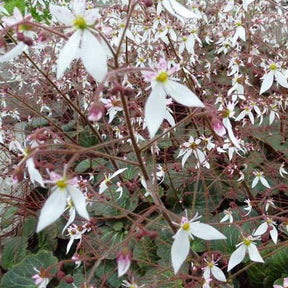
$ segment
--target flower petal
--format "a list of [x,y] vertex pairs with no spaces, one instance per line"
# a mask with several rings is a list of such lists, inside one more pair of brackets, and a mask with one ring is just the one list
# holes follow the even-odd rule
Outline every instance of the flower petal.
[[57,66],[57,77],[58,79],[62,77],[65,71],[70,65],[72,61],[72,60],[76,58],[79,50],[79,46],[81,37],[81,31],[79,30],[74,33],[69,39],[65,45],[62,49],[58,57]]
[[[175,12],[179,15],[185,18],[199,18],[196,14],[189,10],[181,4],[174,0],[170,0],[170,4]],[[164,7],[164,2],[163,5]]]
[[76,15],[81,15],[83,16],[85,12],[86,6],[86,0],[74,0],[73,3],[73,8],[72,8],[75,15],[78,16]]
[[88,220],[89,220],[89,215],[86,206],[86,202],[85,198],[83,194],[80,190],[75,187],[71,185],[68,185],[66,188],[73,201],[75,208],[79,215],[84,218]]
[[257,185],[259,181],[259,177],[257,176],[253,179],[251,187],[253,188]]
[[219,281],[226,282],[226,278],[225,275],[222,270],[218,267],[214,265],[213,266],[211,269],[211,272],[214,277]]
[[54,222],[62,215],[65,210],[67,195],[67,194],[66,190],[56,188],[54,192],[49,196],[41,210],[38,222],[36,231],[37,233],[41,231],[48,226]]
[[226,236],[213,227],[207,224],[202,223],[198,222],[192,222],[190,225],[190,232],[197,237],[201,239],[208,240],[215,240],[226,239]]
[[268,226],[267,222],[265,222],[261,224],[256,230],[256,231],[252,234],[256,236],[260,236],[264,234],[265,234],[268,228]]
[[40,173],[35,167],[34,161],[32,157],[31,156],[28,160],[27,158],[26,164],[30,178],[31,182],[34,184],[35,182],[39,183],[42,187],[45,187],[43,180],[43,179]]
[[99,11],[96,7],[95,9],[89,9],[85,11],[84,17],[87,23],[87,25],[94,25],[97,19],[101,17],[99,13]]
[[276,227],[272,225],[271,226],[270,235],[274,243],[277,244],[278,236],[278,232]]
[[275,72],[275,76],[277,83],[283,87],[288,88],[288,85],[287,80],[283,74],[281,72],[277,71]]
[[171,248],[171,256],[172,264],[174,271],[176,275],[183,263],[186,259],[189,253],[190,247],[190,242],[189,237],[187,232],[181,229],[177,233],[174,237],[175,237],[174,241]]
[[242,244],[232,253],[230,258],[229,261],[227,271],[229,271],[235,267],[237,265],[244,259],[246,252],[246,245]]
[[266,179],[262,176],[261,178],[260,176],[260,182],[267,188],[271,188],[269,184]]
[[274,75],[273,71],[271,71],[267,74],[266,74],[262,77],[263,81],[260,89],[260,94],[261,94],[267,91],[271,87],[273,83]]
[[127,168],[123,168],[118,170],[114,173],[113,173],[111,177],[109,177],[110,181],[112,179],[126,170],[127,170]]
[[106,74],[108,70],[107,65],[107,58],[106,53],[104,49],[97,39],[92,33],[87,30],[84,30],[83,35],[80,53],[82,54],[80,56],[81,58],[84,66],[88,73],[92,75],[94,79],[98,81],[102,81]]
[[19,42],[18,44],[6,53],[0,57],[0,62],[5,62],[11,60],[16,57],[20,55],[22,52],[28,48],[28,46],[22,42]]
[[149,130],[150,138],[154,137],[161,124],[162,123],[165,116],[166,110],[166,105],[165,92],[160,85],[155,85],[152,90],[151,93],[148,98],[145,105],[145,118],[148,130]]
[[60,23],[62,23],[68,26],[72,26],[73,24],[74,18],[75,18],[71,12],[67,7],[55,5],[50,3],[49,8],[50,12],[54,18],[55,17]]
[[205,107],[202,101],[189,89],[186,86],[171,80],[168,80],[165,84],[164,88],[167,94],[172,97],[175,101],[185,106],[192,107]]
[[251,243],[249,247],[248,245],[248,251],[249,257],[252,261],[257,262],[264,263],[264,261],[259,252],[256,246],[256,245]]

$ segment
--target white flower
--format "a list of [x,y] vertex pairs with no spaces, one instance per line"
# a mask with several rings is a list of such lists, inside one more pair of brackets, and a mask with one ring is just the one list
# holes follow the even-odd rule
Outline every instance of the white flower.
[[201,223],[197,220],[202,217],[197,214],[189,221],[186,217],[182,217],[181,224],[173,223],[181,227],[173,237],[174,239],[171,250],[171,256],[173,269],[175,274],[178,272],[181,266],[187,257],[189,253],[190,247],[190,239],[194,239],[193,235],[201,239],[208,240],[215,240],[226,239],[226,236],[221,233],[213,227],[207,224]]
[[46,288],[48,284],[50,281],[49,277],[48,279],[47,277],[44,270],[39,271],[39,270],[34,267],[34,270],[38,273],[34,275],[33,274],[32,278],[35,282],[34,283],[37,287],[38,288]]
[[223,211],[224,215],[225,215],[220,221],[220,223],[227,221],[229,221],[229,223],[232,223],[233,221],[232,211],[230,207],[229,209]]
[[242,1],[243,5],[242,3],[243,7],[243,8],[247,13],[248,7],[248,5],[252,3],[254,0],[244,0]]
[[278,232],[276,227],[275,226],[276,222],[272,221],[273,220],[268,217],[266,217],[266,221],[259,226],[253,234],[255,236],[260,236],[264,234],[269,230],[269,233],[274,243],[277,244],[278,236]]
[[288,85],[287,80],[285,76],[282,71],[282,68],[278,65],[275,63],[271,63],[269,67],[269,72],[263,75],[264,76],[260,79],[264,79],[263,80],[260,90],[260,95],[268,90],[269,90],[273,83],[274,77],[276,78],[277,83],[283,87],[288,88]]
[[207,261],[205,258],[205,262],[209,265],[201,269],[204,271],[203,275],[204,279],[210,279],[211,273],[218,281],[225,282],[227,281],[225,275],[220,268],[215,265],[217,265],[217,261],[214,261],[212,256],[212,260],[211,261]]
[[115,173],[107,175],[105,175],[105,179],[100,183],[99,192],[99,194],[101,194],[107,189],[109,184],[111,184],[111,179],[112,179],[126,170],[127,170],[127,168],[124,168],[117,170]]
[[252,207],[250,199],[247,199],[244,201],[247,205],[247,207],[242,208],[248,212],[243,216],[246,216],[250,214],[252,210],[253,206]]
[[143,72],[145,81],[151,82],[152,91],[147,100],[145,106],[145,117],[147,125],[151,138],[153,138],[167,114],[166,109],[166,95],[170,96],[177,102],[183,105],[190,107],[205,107],[201,100],[189,89],[185,86],[174,81],[169,78],[172,74],[178,70],[179,66],[168,67],[168,64],[165,59],[161,58],[158,64],[156,71],[147,71]]
[[98,81],[102,81],[107,72],[107,59],[105,50],[95,36],[91,33],[89,28],[94,25],[96,20],[100,17],[97,9],[93,9],[85,10],[86,6],[86,0],[73,0],[73,13],[66,7],[50,4],[49,7],[51,14],[60,22],[69,27],[73,27],[74,33],[69,39],[59,54],[57,64],[57,79],[61,78],[65,71],[69,66],[74,58],[75,59],[80,57],[86,70]]
[[41,210],[37,227],[36,231],[39,232],[54,222],[62,215],[65,210],[66,205],[67,201],[67,197],[70,196],[73,201],[76,210],[80,216],[88,220],[89,220],[89,215],[86,208],[86,203],[85,198],[82,192],[78,189],[77,178],[70,179],[68,180],[65,175],[61,176],[53,172],[49,172],[51,180],[45,182],[56,184],[52,189],[52,193],[46,201],[44,205]]
[[252,241],[257,240],[259,240],[259,237],[247,236],[249,237],[244,237],[242,242],[236,245],[237,249],[233,252],[229,260],[228,267],[227,271],[229,271],[234,268],[234,267],[240,263],[241,263],[244,258],[246,253],[248,252],[249,257],[251,261],[257,262],[264,263],[264,261],[261,256],[254,242]]
[[270,188],[270,185],[269,184],[263,175],[263,172],[259,171],[255,171],[252,173],[256,176],[255,177],[252,182],[252,186],[250,187],[254,188],[258,183],[259,181],[260,179],[260,181],[266,188]]
[[236,24],[236,30],[234,35],[231,40],[233,46],[235,46],[237,42],[238,38],[239,38],[243,41],[245,42],[246,40],[246,33],[244,27],[242,25],[241,21],[237,21]]
[[282,178],[286,177],[285,176],[284,174],[288,175],[288,170],[287,172],[284,168],[285,162],[283,162],[280,167],[279,169],[279,173]]

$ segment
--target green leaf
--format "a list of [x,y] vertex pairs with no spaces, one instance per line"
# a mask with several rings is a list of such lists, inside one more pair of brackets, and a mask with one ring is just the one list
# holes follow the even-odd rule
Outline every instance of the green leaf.
[[11,239],[6,244],[4,247],[2,257],[2,267],[5,269],[11,269],[14,265],[18,263],[25,257],[26,253],[27,243],[25,238],[19,237],[15,237]]
[[30,238],[35,232],[36,228],[36,218],[32,216],[28,216],[25,220],[23,226],[22,237]]
[[39,243],[39,247],[43,250],[50,250],[55,251],[57,247],[57,243],[58,227],[57,222],[49,226],[44,230],[38,234]]
[[18,209],[19,208],[15,207],[11,206],[13,207],[9,207],[5,212],[1,218],[1,228],[4,229],[10,226],[14,221],[14,215],[17,213]]
[[[39,270],[43,267],[45,269],[57,263],[58,262],[57,258],[53,256],[52,252],[44,251],[40,251],[38,254],[30,255],[24,258],[24,260],[15,266],[5,274],[1,281],[0,288],[35,288],[34,280],[32,278],[33,274],[34,275],[38,273],[33,269],[35,268]],[[56,271],[56,267],[49,272],[53,273],[57,272]]]
[[80,145],[84,147],[89,147],[94,146],[98,144],[98,140],[95,135],[92,134],[90,130],[86,129],[87,130],[82,131],[79,136],[79,145]]
[[4,6],[9,13],[12,14],[13,14],[13,11],[16,6],[21,12],[23,16],[25,12],[25,1],[21,0],[6,0],[3,2],[5,2]]
[[79,162],[75,168],[75,172],[82,173],[83,173],[90,169],[93,169],[94,173],[96,171],[100,171],[102,166],[104,166],[106,162],[106,160],[101,158],[96,158],[98,159],[86,159]]

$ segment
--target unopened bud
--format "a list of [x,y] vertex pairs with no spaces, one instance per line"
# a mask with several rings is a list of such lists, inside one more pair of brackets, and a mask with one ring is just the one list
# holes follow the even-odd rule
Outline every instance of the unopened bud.
[[65,282],[68,284],[70,284],[74,282],[74,278],[70,275],[67,275],[65,278]]
[[90,108],[88,115],[88,120],[93,122],[97,122],[98,121],[103,117],[105,110],[104,106],[101,103],[97,102],[98,103],[93,103]]
[[226,130],[224,126],[221,121],[215,118],[215,119],[212,120],[212,126],[214,131],[218,136],[222,137],[226,134]]
[[118,252],[117,257],[117,261],[118,277],[120,277],[124,275],[129,269],[131,264],[132,253],[129,247],[124,247]]
[[153,0],[143,0],[144,5],[148,8],[153,6],[154,2],[153,4]]

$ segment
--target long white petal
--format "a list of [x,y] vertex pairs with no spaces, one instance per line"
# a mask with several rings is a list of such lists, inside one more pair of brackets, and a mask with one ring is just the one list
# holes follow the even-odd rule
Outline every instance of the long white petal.
[[192,222],[190,225],[190,232],[197,237],[201,239],[208,240],[215,240],[226,239],[226,236],[213,227],[207,224],[202,223],[198,222]]
[[211,269],[211,272],[214,277],[219,281],[226,282],[226,279],[225,275],[222,270],[218,267],[214,265]]
[[277,244],[278,236],[278,232],[276,227],[272,225],[271,224],[272,228],[270,231],[270,235],[274,243]]
[[261,94],[267,91],[271,87],[273,83],[274,75],[273,71],[271,71],[267,74],[266,74],[262,77],[263,79],[262,86],[261,84],[260,94]]
[[230,259],[229,260],[227,271],[229,271],[235,267],[237,265],[244,259],[246,252],[246,245],[243,244],[235,250],[231,255]]
[[127,168],[123,168],[118,170],[114,173],[113,173],[111,177],[109,177],[110,180],[120,174],[126,170],[127,170]]
[[166,105],[165,92],[162,88],[162,87],[156,84],[153,88],[146,102],[145,107],[145,118],[150,136],[150,139],[154,137],[161,124],[162,123],[165,116],[166,110]]
[[58,79],[62,77],[65,71],[70,65],[73,59],[77,57],[78,52],[80,48],[79,47],[81,36],[81,31],[79,30],[72,35],[62,49],[58,57],[57,66],[57,77]]
[[37,226],[36,232],[39,232],[57,220],[63,213],[65,209],[66,204],[67,194],[65,190],[61,189],[55,189],[55,191],[49,196],[41,210]]
[[267,222],[265,222],[261,224],[256,230],[256,231],[252,234],[256,236],[260,236],[264,234],[265,234],[268,228],[268,226]]
[[264,261],[259,252],[256,246],[256,245],[251,243],[248,248],[248,250],[249,258],[253,261],[257,262],[264,263]]
[[[196,14],[189,10],[181,4],[174,0],[170,0],[170,3],[174,11],[179,15],[185,18],[199,18]],[[163,4],[164,6],[164,3]]]
[[104,49],[97,39],[92,33],[87,30],[84,30],[83,35],[81,47],[80,53],[81,51],[81,58],[84,66],[88,73],[92,75],[94,79],[98,81],[102,81],[106,74],[108,70],[107,63],[107,58],[106,53]]
[[192,107],[205,107],[202,101],[189,89],[186,86],[171,80],[168,80],[165,84],[164,88],[167,94],[172,97],[175,101],[185,106]]
[[178,232],[175,236],[175,238],[171,248],[171,256],[172,264],[174,271],[175,275],[177,273],[189,254],[190,246],[190,242],[189,237],[187,232],[181,229]]
[[95,9],[89,9],[85,11],[84,17],[88,25],[92,25],[95,24],[96,20],[101,17],[99,13],[99,11],[96,7]]
[[69,213],[70,215],[68,220],[62,231],[62,234],[64,234],[64,231],[74,222],[76,215],[76,209],[73,207],[69,209]]
[[277,71],[275,73],[275,77],[278,84],[279,84],[283,87],[288,88],[288,85],[287,80],[283,74],[281,72]]
[[85,198],[83,194],[80,190],[75,187],[71,185],[68,185],[66,188],[73,201],[74,205],[75,208],[79,215],[84,218],[88,220],[89,220],[89,215],[86,206],[86,202]]
[[22,42],[19,42],[18,44],[6,53],[0,57],[0,62],[5,62],[11,60],[16,57],[20,55],[24,50],[28,48],[28,46]]
[[224,118],[223,120],[223,124],[227,130],[228,132],[229,137],[231,141],[234,145],[236,147],[239,149],[241,149],[241,148],[239,144],[239,142],[235,136],[233,131],[231,123],[229,119],[230,118]]
[[35,182],[39,183],[42,187],[45,187],[43,180],[43,179],[40,173],[35,167],[34,161],[32,157],[30,157],[26,162],[26,164],[30,178],[31,182],[34,184]]
[[49,8],[50,12],[54,18],[55,17],[60,23],[62,23],[68,26],[72,26],[73,25],[73,21],[75,18],[71,12],[68,8],[64,6],[60,6],[56,5],[50,3]]
[[251,187],[253,188],[257,185],[259,181],[259,177],[256,176],[253,180],[252,183]]
[[108,187],[105,181],[105,180],[101,182],[99,188],[99,194],[102,194]]
[[182,167],[183,168],[186,162],[190,156],[192,152],[192,150],[188,150],[183,156],[181,161]]
[[270,186],[266,179],[262,176],[260,177],[260,181],[266,188],[270,188]]

